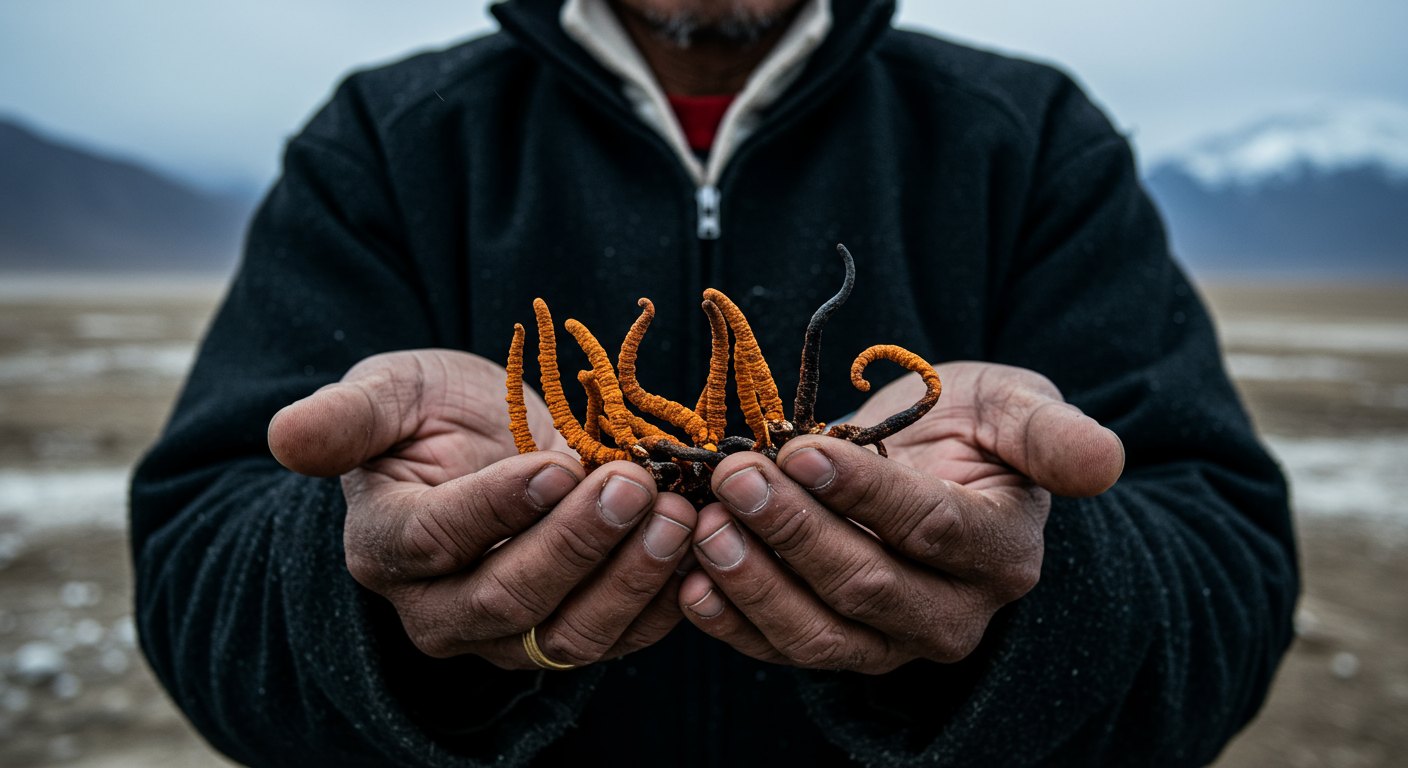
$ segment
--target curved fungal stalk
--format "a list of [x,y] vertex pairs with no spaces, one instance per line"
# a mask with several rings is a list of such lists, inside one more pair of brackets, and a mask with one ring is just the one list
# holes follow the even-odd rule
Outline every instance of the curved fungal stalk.
[[600,389],[591,370],[578,371],[578,380],[586,392],[588,399],[586,416],[583,423],[586,432],[593,440],[600,441],[601,435],[601,426],[600,421],[603,414],[602,399]]
[[525,336],[524,325],[516,323],[514,327],[514,334],[508,359],[506,388],[511,432],[517,449],[520,454],[538,451],[527,422],[527,412],[524,395],[523,372],[523,348]]
[[756,443],[753,439],[738,435],[734,436],[728,436],[722,439],[719,444],[719,451],[727,455],[752,449]]
[[545,302],[539,298],[534,300],[534,308],[539,332],[539,363],[543,396],[554,419],[554,426],[576,452],[580,455],[584,463],[600,465],[612,461],[629,459],[625,451],[611,449],[590,437],[572,413],[563,390],[557,363],[555,335],[552,318]]
[[870,383],[863,378],[864,369],[872,362],[879,359],[889,360],[921,375],[926,386],[926,392],[915,405],[888,418],[873,427],[860,428],[843,425],[831,429],[827,435],[843,438],[860,445],[876,444],[917,421],[935,405],[942,392],[942,382],[932,366],[916,354],[895,345],[876,345],[865,350],[854,361],[851,368],[851,380],[856,389],[867,393],[870,389]]
[[[633,414],[629,417],[632,431],[636,437],[636,444],[641,438],[656,436],[667,436],[674,440],[674,437],[658,427]],[[603,415],[600,417],[609,430],[609,420]]]
[[815,311],[807,326],[802,353],[799,382],[794,406],[793,419],[797,434],[814,434],[822,431],[815,419],[815,406],[818,387],[820,342],[824,326],[836,309],[847,300],[853,288],[855,279],[855,266],[853,257],[843,244],[838,244],[837,249],[845,263],[845,276],[841,290]]
[[[656,312],[647,298],[637,303],[643,309],[623,343],[616,367],[598,340],[577,320],[567,320],[566,327],[589,357],[592,368],[577,375],[587,394],[586,428],[575,419],[566,400],[558,372],[553,321],[543,300],[535,300],[543,394],[557,429],[582,458],[582,464],[589,472],[612,460],[629,460],[649,470],[660,490],[681,494],[699,509],[715,500],[710,482],[714,467],[728,455],[749,450],[775,461],[780,447],[800,434],[821,434],[826,427],[815,422],[821,336],[826,322],[851,294],[855,278],[855,261],[843,245],[836,246],[846,265],[842,289],[812,314],[805,335],[793,423],[786,420],[776,386],[753,331],[739,307],[716,289],[705,290],[702,306],[709,320],[712,339],[708,377],[694,409],[645,391],[637,380],[637,359],[643,338]],[[874,445],[881,455],[887,455],[883,440],[920,419],[939,399],[943,386],[933,368],[920,357],[895,345],[877,345],[862,352],[851,366],[852,383],[863,393],[871,388],[862,374],[874,360],[887,359],[921,375],[926,387],[925,395],[913,406],[870,428],[840,424],[824,433],[862,445]],[[511,430],[520,453],[537,450],[528,428],[523,379],[524,326],[517,324],[506,371]],[[726,394],[731,356],[739,402],[753,437],[726,436],[727,416]],[[662,422],[686,431],[693,446],[657,425]],[[619,448],[609,448],[600,441],[609,434]],[[648,421],[629,409],[628,401],[653,420]]]
[[[588,395],[588,415],[584,426],[588,434],[594,439],[599,441],[602,433],[611,434],[612,430],[611,421],[603,411],[601,395],[592,370],[578,372],[578,378]],[[641,437],[653,435],[666,435],[664,431],[635,415],[630,413],[631,430],[636,439],[627,446],[619,446],[628,451],[637,441]]]
[[601,395],[603,411],[609,420],[611,434],[618,446],[633,446],[636,440],[630,425],[630,413],[625,407],[624,396],[609,357],[604,348],[585,326],[574,319],[568,319],[564,326],[587,355],[592,367],[592,373]]
[[782,403],[771,374],[747,319],[736,305],[720,291],[711,288],[704,291],[704,297],[714,303],[721,311],[734,335],[734,357],[736,385],[745,417],[757,440],[765,445],[771,446],[768,423],[785,422]]
[[710,365],[706,386],[698,401],[696,413],[708,423],[708,443],[717,444],[724,439],[727,419],[726,406],[726,391],[729,356],[729,339],[726,321],[715,302],[705,299],[701,305],[709,319],[712,342]]
[[755,442],[759,445],[768,445],[770,439],[764,412],[752,383],[751,367],[742,361],[743,353],[735,345],[735,363],[734,367],[735,387],[746,424],[753,431]]
[[696,412],[679,403],[648,392],[639,385],[636,376],[636,362],[639,346],[655,314],[653,303],[649,299],[641,298],[637,303],[642,309],[641,314],[633,324],[622,344],[618,360],[618,370],[621,389],[625,396],[640,410],[684,430],[695,444],[713,450],[713,444],[710,438],[708,425]]
[[723,453],[703,448],[687,446],[680,443],[667,435],[643,437],[639,444],[649,452],[652,458],[660,458],[671,459],[689,462],[702,462],[712,467],[716,465],[727,456]]

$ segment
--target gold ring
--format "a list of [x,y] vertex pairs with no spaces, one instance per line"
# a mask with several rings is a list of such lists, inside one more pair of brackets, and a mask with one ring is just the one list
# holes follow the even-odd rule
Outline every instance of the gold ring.
[[538,645],[536,639],[536,626],[522,634],[522,640],[525,651],[534,664],[543,669],[555,671],[562,671],[574,669],[578,665],[558,663],[548,658]]

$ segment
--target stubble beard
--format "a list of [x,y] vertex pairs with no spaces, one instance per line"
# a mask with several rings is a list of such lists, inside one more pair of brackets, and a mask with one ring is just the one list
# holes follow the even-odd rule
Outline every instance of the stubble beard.
[[675,47],[685,49],[701,43],[720,43],[731,46],[746,47],[755,43],[789,20],[794,8],[785,6],[778,9],[757,10],[749,7],[750,3],[738,0],[728,0],[726,7],[720,10],[701,8],[694,4],[690,7],[668,11],[647,7],[638,7],[633,9],[650,27],[653,33]]

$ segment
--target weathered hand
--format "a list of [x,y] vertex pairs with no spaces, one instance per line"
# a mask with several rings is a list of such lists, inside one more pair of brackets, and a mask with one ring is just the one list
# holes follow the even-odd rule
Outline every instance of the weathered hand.
[[[719,465],[713,478],[716,495],[724,501],[701,510],[694,542],[702,570],[690,573],[680,591],[680,602],[693,624],[751,657],[804,667],[884,673],[917,658],[952,663],[973,652],[997,609],[1027,593],[1038,582],[1051,492],[1072,496],[1096,495],[1114,484],[1123,469],[1124,453],[1118,437],[1065,402],[1050,380],[1025,369],[982,363],[956,363],[938,367],[945,391],[934,411],[886,443],[891,459],[839,439],[811,437],[789,441],[774,464],[754,453],[735,454]],[[876,393],[851,423],[871,425],[915,402],[925,389],[917,376],[909,376]]]
[[[662,639],[679,620],[677,567],[697,517],[691,505],[678,495],[657,493],[649,472],[628,462],[612,463],[587,476],[574,455],[548,450],[517,456],[508,425],[503,368],[475,355],[441,349],[379,355],[360,362],[343,379],[280,411],[269,424],[269,444],[277,459],[299,473],[325,477],[341,475],[348,508],[344,532],[347,565],[355,580],[393,602],[410,637],[423,652],[440,658],[473,652],[506,669],[534,668],[520,640],[522,633],[536,625],[538,645],[553,662],[584,664],[634,651]],[[536,396],[529,401],[529,421],[539,445],[571,453],[553,427],[545,404]]]

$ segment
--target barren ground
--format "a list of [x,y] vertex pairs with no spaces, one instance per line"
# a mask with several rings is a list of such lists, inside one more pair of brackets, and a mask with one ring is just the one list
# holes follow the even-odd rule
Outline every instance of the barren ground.
[[[192,732],[167,699],[136,651],[131,626],[131,575],[122,523],[124,474],[160,429],[196,340],[219,294],[218,286],[188,281],[110,283],[0,278],[0,764],[7,766],[229,766]],[[1206,292],[1223,329],[1230,366],[1257,424],[1293,476],[1307,589],[1298,619],[1299,635],[1262,713],[1216,763],[1223,768],[1408,765],[1408,458],[1408,288],[1212,287]]]

